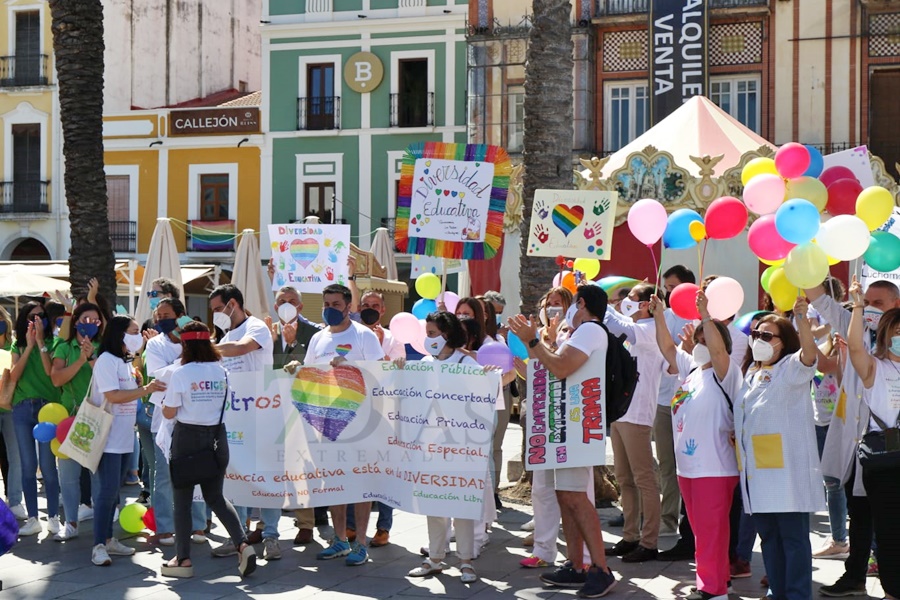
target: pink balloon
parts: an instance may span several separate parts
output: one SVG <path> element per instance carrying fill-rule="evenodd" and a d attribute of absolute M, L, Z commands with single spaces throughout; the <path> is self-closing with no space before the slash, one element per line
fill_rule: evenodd
<path fill-rule="evenodd" d="M 666 229 L 668 216 L 665 207 L 658 201 L 654 199 L 643 199 L 636 202 L 629 210 L 627 218 L 628 227 L 633 235 L 644 244 L 650 246 L 659 241 Z"/>
<path fill-rule="evenodd" d="M 459 301 L 460 297 L 455 293 L 451 291 L 445 291 L 443 294 L 439 295 L 437 301 L 439 302 L 443 301 L 447 312 L 454 313 Z"/>
<path fill-rule="evenodd" d="M 791 179 L 802 176 L 809 167 L 810 161 L 810 155 L 808 150 L 804 145 L 794 142 L 790 142 L 780 147 L 776 153 L 774 158 L 777 170 L 782 177 L 786 179 Z"/>
<path fill-rule="evenodd" d="M 748 230 L 748 244 L 751 250 L 757 257 L 767 260 L 778 260 L 786 257 L 795 245 L 785 240 L 779 235 L 775 225 L 775 215 L 767 214 L 756 220 Z"/>
<path fill-rule="evenodd" d="M 425 348 L 424 341 L 426 336 L 425 329 L 425 320 L 419 320 L 419 333 L 415 339 L 410 343 L 413 348 L 421 354 L 425 355 L 429 355 L 431 353 Z"/>
<path fill-rule="evenodd" d="M 754 177 L 746 185 L 743 192 L 743 200 L 749 210 L 760 215 L 766 215 L 775 212 L 782 203 L 785 195 L 785 182 L 779 175 L 769 174 L 761 174 Z"/>
<path fill-rule="evenodd" d="M 557 288 L 555 287 L 560 287 L 565 276 L 571 273 L 571 271 L 563 271 L 556 274 L 553 279 L 552 283 L 552 287 Z"/>
<path fill-rule="evenodd" d="M 707 209 L 705 219 L 705 225 L 707 236 L 711 239 L 730 239 L 740 234 L 746 226 L 748 218 L 747 208 L 741 201 L 734 197 L 726 196 L 714 200 Z"/>
<path fill-rule="evenodd" d="M 420 337 L 421 330 L 419 321 L 412 313 L 402 312 L 395 315 L 390 321 L 389 328 L 394 338 L 403 343 L 412 343 L 418 337 Z"/>
<path fill-rule="evenodd" d="M 744 301 L 744 293 L 741 284 L 731 277 L 719 277 L 710 283 L 706 290 L 706 294 L 708 298 L 708 308 L 710 315 L 715 319 L 723 320 L 731 317 L 739 311 Z"/>
<path fill-rule="evenodd" d="M 857 180 L 856 176 L 849 168 L 842 166 L 835 166 L 825 169 L 818 178 L 827 187 L 833 183 L 841 179 L 850 179 Z"/>

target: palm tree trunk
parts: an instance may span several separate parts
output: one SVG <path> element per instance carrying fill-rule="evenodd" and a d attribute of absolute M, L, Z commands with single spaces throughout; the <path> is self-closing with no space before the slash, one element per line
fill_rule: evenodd
<path fill-rule="evenodd" d="M 76 295 L 82 295 L 91 276 L 99 278 L 101 294 L 116 306 L 115 259 L 109 235 L 106 180 L 104 170 L 102 127 L 103 101 L 104 49 L 103 7 L 100 0 L 49 0 L 51 16 L 62 128 L 65 171 L 64 181 L 69 214 L 71 245 L 69 260 L 71 282 Z"/>

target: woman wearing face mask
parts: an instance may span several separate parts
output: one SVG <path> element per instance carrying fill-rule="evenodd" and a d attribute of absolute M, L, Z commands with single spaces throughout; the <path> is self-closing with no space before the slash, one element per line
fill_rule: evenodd
<path fill-rule="evenodd" d="M 75 415 L 80 404 L 87 395 L 99 346 L 99 340 L 103 324 L 99 307 L 89 303 L 82 303 L 73 311 L 72 320 L 74 324 L 67 338 L 59 342 L 54 351 L 51 369 L 51 382 L 61 389 L 60 401 L 67 409 L 70 415 Z M 81 465 L 72 459 L 59 458 L 58 465 L 63 506 L 67 522 L 64 529 L 54 536 L 54 541 L 65 541 L 78 536 L 78 510 L 80 499 L 80 485 Z"/>
<path fill-rule="evenodd" d="M 762 541 L 763 558 L 769 582 L 769 595 L 777 599 L 812 600 L 812 554 L 809 535 L 810 513 L 825 508 L 810 396 L 810 386 L 816 370 L 817 349 L 808 319 L 800 319 L 796 331 L 789 319 L 774 314 L 762 318 L 751 333 L 751 351 L 745 360 L 746 375 L 742 395 L 733 403 L 744 512 L 751 514 Z M 795 314 L 805 315 L 809 306 L 805 298 L 798 298 L 793 308 Z"/>
<path fill-rule="evenodd" d="M 565 316 L 571 305 L 573 297 L 571 291 L 562 287 L 557 287 L 550 290 L 547 294 L 543 309 L 539 313 L 542 326 L 539 332 L 542 341 L 552 349 L 556 350 L 568 336 L 569 327 L 565 320 Z"/>
<path fill-rule="evenodd" d="M 677 374 L 682 382 L 672 400 L 672 423 L 679 488 L 695 535 L 696 583 L 698 591 L 688 596 L 690 600 L 726 600 L 730 574 L 729 551 L 729 516 L 734 490 L 739 478 L 733 444 L 734 420 L 731 406 L 743 384 L 741 370 L 731 359 L 731 337 L 725 325 L 710 318 L 706 295 L 700 290 L 695 301 L 703 325 L 694 330 L 693 339 L 695 343 L 691 355 L 677 347 L 665 322 L 665 306 L 656 295 L 651 297 L 650 310 L 656 322 L 656 341 L 668 364 L 669 373 Z"/>
<path fill-rule="evenodd" d="M 52 453 L 48 442 L 39 443 L 36 453 L 33 429 L 38 422 L 39 411 L 46 404 L 59 401 L 59 391 L 50 380 L 49 347 L 52 343 L 52 335 L 42 306 L 36 302 L 29 302 L 21 309 L 16 322 L 16 341 L 12 353 L 12 366 L 9 376 L 16 384 L 13 400 L 13 420 L 22 468 L 22 483 L 28 517 L 27 521 L 20 529 L 20 535 L 38 535 L 42 530 L 38 517 L 36 472 L 39 462 L 47 499 L 48 529 L 54 536 L 60 529 L 58 514 L 59 496 L 59 483 L 55 457 Z"/>
<path fill-rule="evenodd" d="M 864 387 L 863 397 L 870 411 L 870 416 L 866 429 L 867 433 L 883 431 L 898 427 L 900 420 L 900 339 L 900 309 L 891 309 L 881 314 L 875 336 L 875 347 L 871 354 L 867 351 L 864 339 L 863 313 L 864 309 L 861 286 L 854 276 L 849 292 L 854 305 L 848 331 L 848 343 L 851 362 Z M 887 599 L 900 599 L 900 529 L 897 516 L 900 509 L 900 468 L 890 468 L 876 472 L 864 465 L 862 469 L 862 479 L 871 509 L 877 543 L 878 574 Z"/>
<path fill-rule="evenodd" d="M 134 554 L 135 549 L 124 545 L 112 536 L 114 510 L 119 501 L 119 490 L 124 480 L 129 464 L 128 458 L 133 449 L 134 432 L 138 400 L 144 396 L 165 389 L 165 385 L 157 380 L 139 388 L 132 364 L 133 357 L 145 345 L 137 322 L 127 315 L 117 315 L 110 320 L 105 329 L 99 350 L 100 354 L 94 364 L 90 396 L 88 400 L 96 406 L 111 405 L 107 409 L 115 416 L 104 451 L 96 472 L 92 475 L 92 487 L 94 499 L 94 545 L 92 549 L 92 563 L 100 567 L 111 564 L 110 555 L 130 556 Z"/>
<path fill-rule="evenodd" d="M 0 410 L 0 434 L 2 434 L 2 442 L 0 464 L 7 503 L 17 518 L 25 520 L 27 513 L 22 503 L 22 478 L 21 465 L 18 446 L 15 433 L 12 412 L 7 410 Z M 13 322 L 7 311 L 0 306 L 0 350 L 11 351 L 13 347 Z"/>

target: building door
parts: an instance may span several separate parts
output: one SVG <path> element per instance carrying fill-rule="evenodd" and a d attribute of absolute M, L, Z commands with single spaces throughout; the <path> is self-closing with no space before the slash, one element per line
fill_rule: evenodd
<path fill-rule="evenodd" d="M 308 96 L 306 100 L 306 129 L 313 130 L 323 130 L 334 129 L 335 123 L 334 70 L 333 63 L 309 65 L 307 69 L 307 90 Z"/>
<path fill-rule="evenodd" d="M 335 196 L 335 184 L 332 182 L 322 182 L 318 183 L 304 183 L 304 217 L 317 216 L 322 224 L 329 224 L 333 223 L 333 216 L 332 209 L 334 208 Z"/>
<path fill-rule="evenodd" d="M 13 207 L 16 212 L 38 212 L 46 209 L 41 206 L 47 203 L 43 198 L 43 185 L 40 179 L 41 167 L 41 126 L 37 124 L 15 124 L 11 127 L 13 142 Z"/>
<path fill-rule="evenodd" d="M 16 49 L 14 78 L 16 85 L 41 85 L 40 60 L 40 15 L 38 11 L 20 11 L 15 13 L 15 35 Z"/>
<path fill-rule="evenodd" d="M 429 125 L 428 112 L 428 62 L 426 58 L 420 59 L 404 59 L 399 61 L 398 94 L 398 127 L 421 127 Z"/>
<path fill-rule="evenodd" d="M 897 117 L 897 99 L 900 95 L 900 70 L 878 70 L 872 72 L 870 82 L 870 92 L 869 139 L 868 148 L 875 155 L 883 159 L 886 168 L 889 173 L 895 173 L 894 165 L 900 161 L 900 121 Z"/>

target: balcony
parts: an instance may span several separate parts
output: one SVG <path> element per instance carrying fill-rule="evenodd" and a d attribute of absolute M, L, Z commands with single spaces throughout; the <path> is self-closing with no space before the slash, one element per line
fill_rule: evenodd
<path fill-rule="evenodd" d="M 425 95 L 403 94 L 394 93 L 390 94 L 390 127 L 429 127 L 434 126 L 434 92 L 429 92 Z"/>
<path fill-rule="evenodd" d="M 113 251 L 119 253 L 136 253 L 137 223 L 133 221 L 109 221 L 109 234 Z"/>
<path fill-rule="evenodd" d="M 336 96 L 316 97 L 298 98 L 298 106 L 297 110 L 298 118 L 297 130 L 341 130 L 340 109 L 341 98 Z"/>
<path fill-rule="evenodd" d="M 192 220 L 188 222 L 187 235 L 187 250 L 193 252 L 233 252 L 235 247 L 236 231 L 236 224 L 235 220 L 209 221 Z"/>
<path fill-rule="evenodd" d="M 12 214 L 31 213 L 49 213 L 48 194 L 49 181 L 26 180 L 23 181 L 0 182 L 2 189 L 2 204 L 0 204 L 0 213 Z"/>
<path fill-rule="evenodd" d="M 48 85 L 48 69 L 49 57 L 45 55 L 21 55 L 0 57 L 0 88 L 46 86 Z"/>
<path fill-rule="evenodd" d="M 598 16 L 629 15 L 634 14 L 647 13 L 650 2 L 650 0 L 596 0 L 596 13 Z M 709 8 L 716 9 L 763 7 L 767 7 L 769 0 L 709 0 Z"/>

